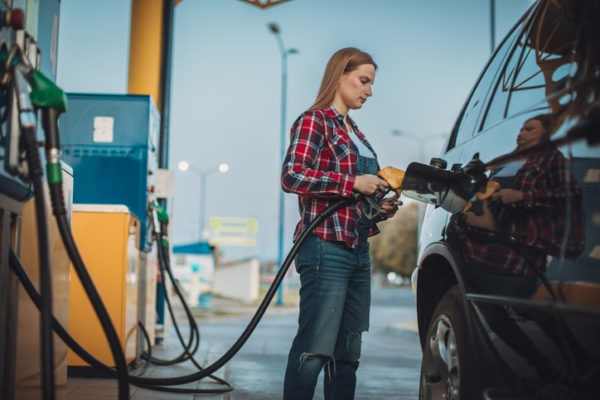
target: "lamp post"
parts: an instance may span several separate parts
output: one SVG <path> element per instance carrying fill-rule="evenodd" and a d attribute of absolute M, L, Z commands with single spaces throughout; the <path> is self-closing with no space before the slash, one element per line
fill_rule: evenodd
<path fill-rule="evenodd" d="M 205 230 L 206 191 L 206 186 L 207 176 L 212 173 L 226 173 L 229 169 L 228 164 L 222 163 L 216 166 L 213 166 L 206 169 L 199 169 L 190 164 L 186 161 L 180 161 L 178 164 L 178 169 L 183 172 L 185 172 L 189 170 L 194 172 L 200 177 L 200 199 L 199 222 L 199 240 L 201 241 L 206 238 L 204 234 Z"/>
<path fill-rule="evenodd" d="M 285 135 L 287 92 L 287 56 L 290 54 L 297 54 L 298 50 L 294 48 L 286 48 L 283 42 L 278 24 L 269 22 L 268 27 L 269 31 L 275 35 L 281 56 L 281 100 L 280 123 L 280 166 L 283 162 L 285 153 Z M 283 191 L 279 188 L 279 201 L 278 224 L 278 255 L 277 260 L 279 269 L 281 267 L 283 256 L 284 217 L 284 196 Z M 279 286 L 276 305 L 283 305 L 283 286 Z"/>

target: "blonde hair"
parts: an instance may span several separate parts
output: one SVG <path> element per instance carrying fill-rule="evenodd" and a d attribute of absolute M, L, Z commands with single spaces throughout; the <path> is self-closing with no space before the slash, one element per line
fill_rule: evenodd
<path fill-rule="evenodd" d="M 377 70 L 377 66 L 370 55 L 356 48 L 349 47 L 341 49 L 332 55 L 327 64 L 325 69 L 318 94 L 314 103 L 310 109 L 319 109 L 330 105 L 333 101 L 340 79 L 344 74 L 348 73 L 365 64 L 372 64 Z"/>

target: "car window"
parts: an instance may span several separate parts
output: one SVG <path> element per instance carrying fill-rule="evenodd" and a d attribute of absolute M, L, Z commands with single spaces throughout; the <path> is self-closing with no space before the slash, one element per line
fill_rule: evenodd
<path fill-rule="evenodd" d="M 524 32 L 515 45 L 511 52 L 510 57 L 507 63 L 504 67 L 495 86 L 495 89 L 493 94 L 482 125 L 484 130 L 503 120 L 506 116 L 507 107 L 510 91 L 514 88 L 515 82 L 515 78 L 520 67 L 520 60 L 524 52 L 523 44 L 526 37 L 526 32 Z M 541 99 L 545 96 L 542 94 Z"/>
<path fill-rule="evenodd" d="M 542 13 L 544 18 L 538 14 L 531 25 L 534 28 L 528 28 L 516 42 L 507 62 L 498 79 L 490 104 L 483 121 L 483 129 L 487 129 L 506 118 L 530 109 L 548 110 L 549 106 L 555 112 L 559 111 L 561 101 L 558 95 L 565 86 L 568 79 L 576 73 L 576 63 L 571 62 L 570 53 L 575 42 L 575 30 L 560 26 L 573 22 L 563 18 L 549 18 L 547 13 Z M 540 32 L 554 32 L 561 32 L 547 36 L 544 43 L 540 43 Z"/>
<path fill-rule="evenodd" d="M 515 28 L 512 33 L 502 44 L 480 78 L 467 103 L 463 110 L 460 118 L 456 125 L 448 147 L 451 148 L 462 143 L 472 137 L 476 124 L 479 119 L 483 105 L 500 67 L 505 59 L 507 52 L 511 49 L 515 38 L 521 29 Z"/>

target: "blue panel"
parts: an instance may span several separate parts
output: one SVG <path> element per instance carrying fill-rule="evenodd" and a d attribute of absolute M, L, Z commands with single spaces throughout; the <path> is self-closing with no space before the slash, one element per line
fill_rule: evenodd
<path fill-rule="evenodd" d="M 158 132 L 159 120 L 158 114 L 150 96 L 102 94 L 67 94 L 68 112 L 60 116 L 59 124 L 61 136 L 62 158 L 73 168 L 74 182 L 74 202 L 88 204 L 125 204 L 141 223 L 141 232 L 140 249 L 147 250 L 151 247 L 146 243 L 148 222 L 147 212 L 148 188 L 154 184 L 153 176 L 157 167 L 154 143 Z M 113 119 L 112 141 L 108 142 L 94 140 L 99 138 L 94 136 L 94 121 L 96 117 L 109 117 Z"/>
<path fill-rule="evenodd" d="M 67 93 L 68 112 L 60 117 L 61 138 L 62 144 L 77 145 L 141 146 L 148 147 L 154 150 L 158 133 L 159 121 L 158 113 L 150 96 L 143 95 L 91 94 L 77 93 Z M 95 117 L 112 117 L 114 121 L 114 139 L 111 143 L 94 142 L 94 121 Z"/>
<path fill-rule="evenodd" d="M 184 245 L 179 245 L 173 246 L 172 251 L 175 254 L 213 254 L 214 250 L 208 242 L 197 242 L 193 243 Z"/>

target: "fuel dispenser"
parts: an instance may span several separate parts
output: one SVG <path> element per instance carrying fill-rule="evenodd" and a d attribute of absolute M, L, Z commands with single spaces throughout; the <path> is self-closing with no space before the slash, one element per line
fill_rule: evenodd
<path fill-rule="evenodd" d="M 73 208 L 71 229 L 96 287 L 102 298 L 117 332 L 127 362 L 133 361 L 136 356 L 136 338 L 138 318 L 138 310 L 139 251 L 140 225 L 139 220 L 132 215 L 127 207 L 122 205 L 107 205 L 75 204 Z M 98 339 L 98 334 L 101 330 L 100 324 L 81 284 L 74 277 L 71 282 L 70 291 L 71 304 L 70 309 L 69 332 L 79 343 L 105 365 L 113 365 L 112 355 L 106 341 Z M 73 352 L 69 350 L 68 361 L 70 375 L 87 375 L 89 365 Z"/>
<path fill-rule="evenodd" d="M 10 400 L 14 398 L 41 398 L 41 387 L 49 388 L 47 377 L 52 376 L 59 384 L 66 382 L 66 370 L 60 365 L 66 354 L 66 347 L 60 341 L 56 346 L 48 345 L 50 334 L 47 323 L 50 309 L 60 318 L 64 317 L 69 297 L 53 296 L 47 289 L 50 282 L 38 273 L 38 242 L 32 230 L 35 218 L 33 195 L 35 191 L 30 168 L 25 155 L 24 130 L 28 129 L 33 139 L 42 137 L 35 128 L 31 130 L 28 121 L 36 121 L 36 116 L 32 109 L 27 109 L 18 96 L 30 91 L 24 86 L 35 86 L 31 80 L 36 71 L 43 71 L 43 79 L 53 82 L 56 77 L 56 61 L 60 0 L 40 0 L 35 2 L 15 1 L 0 1 L 0 270 L 0 398 Z M 9 267 L 9 255 L 11 251 L 24 256 L 26 266 L 45 293 L 48 305 L 41 319 L 38 312 L 26 312 L 31 304 Z M 61 267 L 59 260 L 52 279 L 55 283 L 68 281 L 68 271 Z M 51 249 L 58 250 L 54 226 L 49 224 Z M 35 353 L 35 357 L 26 359 L 22 351 L 27 348 Z M 20 68 L 27 64 L 29 76 L 25 76 Z M 68 176 L 70 168 L 64 164 L 63 172 Z M 41 330 L 48 335 L 40 335 L 40 320 L 42 326 Z"/>
<path fill-rule="evenodd" d="M 157 168 L 156 143 L 159 127 L 159 115 L 151 97 L 146 95 L 128 95 L 85 93 L 68 93 L 69 112 L 62 114 L 59 120 L 62 146 L 62 158 L 71 165 L 77 183 L 74 189 L 75 212 L 73 218 L 75 235 L 93 276 L 101 276 L 105 283 L 113 281 L 115 285 L 105 284 L 98 288 L 102 298 L 107 300 L 120 294 L 122 288 L 132 285 L 127 280 L 134 276 L 137 289 L 126 296 L 118 297 L 121 301 L 109 310 L 111 317 L 117 321 L 125 321 L 135 305 L 136 315 L 132 324 L 123 322 L 120 339 L 128 360 L 139 357 L 142 347 L 142 336 L 137 330 L 137 320 L 142 321 L 150 335 L 154 336 L 156 321 L 154 307 L 147 307 L 147 302 L 155 300 L 157 267 L 156 253 L 152 248 L 151 224 L 147 216 L 149 200 L 153 195 Z M 106 229 L 103 235 L 77 228 L 81 222 L 95 220 L 89 226 L 107 225 L 115 213 L 123 215 L 129 213 L 129 217 L 138 232 L 133 247 L 121 242 L 115 245 L 120 249 L 128 248 L 128 257 L 114 256 L 110 261 L 104 257 L 112 257 L 106 245 L 97 245 L 105 242 L 104 234 L 121 236 L 116 227 Z M 69 372 L 74 374 L 88 364 L 70 352 L 69 361 Z M 94 342 L 96 334 L 94 330 L 85 328 L 76 334 L 75 338 L 83 343 Z M 75 280 L 71 292 L 72 304 L 78 304 L 85 293 Z M 74 320 L 89 318 L 89 310 L 72 308 L 70 317 Z M 92 353 L 110 365 L 109 347 L 103 346 L 99 353 Z M 90 207 L 97 207 L 96 212 L 90 212 Z M 115 206 L 125 207 L 115 211 Z M 107 267 L 114 262 L 117 266 Z"/>

